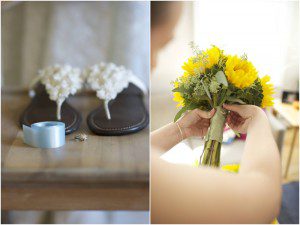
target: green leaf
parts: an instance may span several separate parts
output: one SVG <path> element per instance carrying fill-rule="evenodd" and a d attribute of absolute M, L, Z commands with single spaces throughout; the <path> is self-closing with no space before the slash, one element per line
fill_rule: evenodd
<path fill-rule="evenodd" d="M 181 108 L 180 111 L 179 110 L 174 119 L 174 122 L 176 122 L 182 115 L 186 110 L 188 110 L 186 106 L 185 106 Z"/>
<path fill-rule="evenodd" d="M 227 100 L 228 101 L 235 103 L 243 104 L 247 104 L 245 102 L 240 99 L 232 97 L 228 97 Z"/>
<path fill-rule="evenodd" d="M 222 84 L 226 87 L 228 87 L 228 83 L 225 75 L 223 71 L 219 71 L 215 74 L 216 80 L 217 78 L 218 83 Z"/>
<path fill-rule="evenodd" d="M 193 95 L 194 99 L 195 97 L 197 101 L 205 100 L 209 100 L 210 99 L 206 96 L 208 95 L 199 95 L 196 93 Z"/>
<path fill-rule="evenodd" d="M 190 104 L 185 106 L 180 109 L 180 110 L 176 115 L 174 119 L 174 123 L 175 122 L 182 116 L 182 114 L 188 110 L 192 110 L 198 108 L 198 105 L 196 104 L 190 103 Z"/>
<path fill-rule="evenodd" d="M 211 93 L 218 93 L 220 87 L 220 83 L 215 79 L 217 78 L 212 78 L 210 82 L 209 88 Z"/>
<path fill-rule="evenodd" d="M 201 81 L 204 89 L 206 93 L 210 100 L 212 99 L 209 91 L 208 88 L 203 81 Z"/>
<path fill-rule="evenodd" d="M 226 89 L 226 97 L 229 97 L 231 95 L 232 91 L 230 89 Z"/>
<path fill-rule="evenodd" d="M 237 135 L 235 136 L 240 137 L 240 135 L 237 131 L 233 130 L 233 132 Z"/>

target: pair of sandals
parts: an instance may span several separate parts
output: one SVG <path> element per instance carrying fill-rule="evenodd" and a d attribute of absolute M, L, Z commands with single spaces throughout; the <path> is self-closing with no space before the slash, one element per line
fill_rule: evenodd
<path fill-rule="evenodd" d="M 22 114 L 20 118 L 20 125 L 24 125 L 31 126 L 33 123 L 45 121 L 60 121 L 65 123 L 65 133 L 69 134 L 77 130 L 82 122 L 82 118 L 79 112 L 68 103 L 67 99 L 70 94 L 74 95 L 79 90 L 85 85 L 89 86 L 92 90 L 96 91 L 97 97 L 102 100 L 103 104 L 88 114 L 87 123 L 91 131 L 98 135 L 111 136 L 128 134 L 138 132 L 147 126 L 150 118 L 144 105 L 143 96 L 147 95 L 147 89 L 143 82 L 122 66 L 117 66 L 112 63 L 101 63 L 85 69 L 82 73 L 79 69 L 67 65 L 63 66 L 58 65 L 52 66 L 40 71 L 38 75 L 31 83 L 29 94 L 32 98 L 32 101 Z"/>

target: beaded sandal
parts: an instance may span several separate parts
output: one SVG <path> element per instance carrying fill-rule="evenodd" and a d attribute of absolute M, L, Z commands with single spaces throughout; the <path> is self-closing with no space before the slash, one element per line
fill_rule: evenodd
<path fill-rule="evenodd" d="M 87 122 L 88 126 L 95 134 L 108 136 L 123 135 L 140 131 L 148 125 L 149 117 L 142 98 L 147 94 L 147 89 L 141 80 L 134 76 L 132 72 L 126 69 L 122 66 L 117 66 L 112 63 L 101 63 L 96 65 L 92 66 L 85 70 L 84 75 L 86 78 L 87 84 L 95 91 L 98 98 L 102 100 L 103 104 L 100 108 L 99 106 L 88 115 Z"/>
<path fill-rule="evenodd" d="M 32 99 L 32 101 L 22 114 L 20 118 L 20 125 L 25 125 L 29 126 L 34 123 L 45 121 L 60 121 L 65 123 L 65 130 L 66 134 L 70 134 L 78 129 L 82 120 L 80 113 L 78 112 L 70 105 L 65 101 L 71 93 L 73 95 L 82 87 L 83 81 L 80 70 L 67 65 L 63 66 L 55 65 L 54 66 L 48 67 L 38 72 L 38 76 L 31 82 L 29 94 Z"/>

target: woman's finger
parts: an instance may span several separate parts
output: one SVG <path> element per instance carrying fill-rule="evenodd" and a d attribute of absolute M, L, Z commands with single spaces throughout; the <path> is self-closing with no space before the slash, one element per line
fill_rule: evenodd
<path fill-rule="evenodd" d="M 199 128 L 204 127 L 209 127 L 210 126 L 210 122 L 207 120 L 201 120 L 203 121 L 199 121 L 196 126 Z"/>
<path fill-rule="evenodd" d="M 248 105 L 233 105 L 223 104 L 223 108 L 224 108 L 231 111 L 238 113 L 240 115 L 244 115 L 247 110 Z"/>
<path fill-rule="evenodd" d="M 232 129 L 234 129 L 236 127 L 230 122 L 226 124 Z"/>
<path fill-rule="evenodd" d="M 208 119 L 212 118 L 213 114 L 214 116 L 215 110 L 216 109 L 213 109 L 210 111 L 209 112 L 198 109 L 195 109 L 196 114 L 201 118 L 205 118 Z"/>
<path fill-rule="evenodd" d="M 231 113 L 230 111 L 230 115 L 233 119 L 237 119 L 241 117 L 238 113 L 232 111 Z"/>

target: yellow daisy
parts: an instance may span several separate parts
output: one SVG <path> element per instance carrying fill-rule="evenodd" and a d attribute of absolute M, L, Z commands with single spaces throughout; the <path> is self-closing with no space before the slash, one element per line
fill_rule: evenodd
<path fill-rule="evenodd" d="M 274 102 L 273 103 L 274 98 L 272 96 L 274 93 L 274 88 L 273 84 L 269 83 L 270 79 L 270 76 L 267 75 L 263 77 L 260 80 L 262 87 L 263 93 L 263 97 L 264 95 L 262 102 L 261 107 L 264 108 L 268 106 L 273 106 Z"/>
<path fill-rule="evenodd" d="M 228 81 L 238 88 L 244 88 L 249 86 L 257 79 L 258 75 L 258 73 L 252 63 L 246 60 L 242 59 L 237 56 L 231 56 L 229 55 L 227 60 L 226 63 L 225 73 L 227 77 Z"/>

